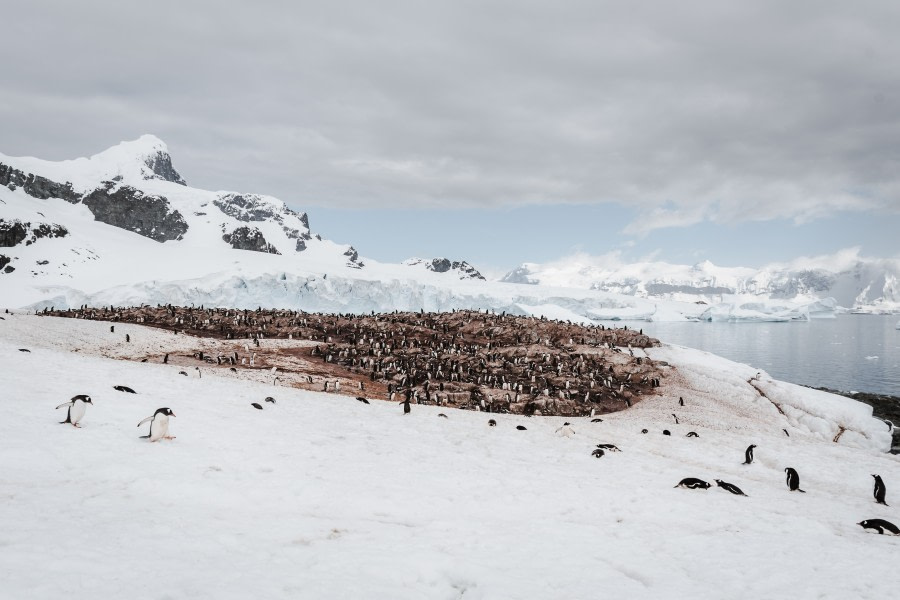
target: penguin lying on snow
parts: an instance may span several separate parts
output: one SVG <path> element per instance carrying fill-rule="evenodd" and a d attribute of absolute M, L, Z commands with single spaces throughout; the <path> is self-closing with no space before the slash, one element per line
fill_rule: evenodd
<path fill-rule="evenodd" d="M 497 423 L 495 419 L 489 419 L 488 424 L 489 426 L 493 427 L 497 425 Z"/>
<path fill-rule="evenodd" d="M 137 392 L 131 388 L 127 386 L 120 385 L 116 385 L 112 387 L 117 391 L 134 394 Z"/>
<path fill-rule="evenodd" d="M 603 421 L 602 419 L 598 417 L 591 420 L 592 423 L 600 422 L 604 422 Z"/>
<path fill-rule="evenodd" d="M 857 524 L 861 526 L 865 529 L 874 529 L 880 534 L 884 534 L 884 529 L 895 535 L 900 534 L 900 529 L 892 523 L 882 519 L 868 519 Z"/>
<path fill-rule="evenodd" d="M 447 415 L 443 413 L 440 413 L 436 416 L 447 419 L 448 417 Z"/>
<path fill-rule="evenodd" d="M 254 402 L 250 405 L 259 410 L 260 410 L 264 409 L 263 408 L 259 403 Z"/>
<path fill-rule="evenodd" d="M 516 429 L 522 431 L 526 430 L 528 429 L 524 426 L 522 425 L 518 425 L 517 424 Z"/>
<path fill-rule="evenodd" d="M 356 400 L 365 404 L 370 404 L 368 400 L 366 398 L 359 396 L 361 397 L 356 397 Z"/>
<path fill-rule="evenodd" d="M 75 427 L 80 428 L 79 422 L 83 417 L 86 411 L 86 404 L 93 404 L 91 398 L 83 394 L 74 396 L 70 401 L 61 404 L 55 408 L 58 409 L 67 406 L 68 408 L 67 417 L 65 421 L 59 423 L 61 424 L 70 423 Z"/>
<path fill-rule="evenodd" d="M 19 348 L 21 349 L 17 349 L 21 352 L 30 353 L 31 351 L 29 349 L 25 348 Z"/>
<path fill-rule="evenodd" d="M 686 437 L 691 437 L 695 438 L 700 436 L 695 432 L 691 431 L 686 434 Z"/>
<path fill-rule="evenodd" d="M 269 396 L 264 399 L 265 403 L 266 402 L 274 404 L 275 403 L 275 399 L 273 397 Z"/>
<path fill-rule="evenodd" d="M 604 450 L 600 448 L 596 448 L 598 449 L 593 450 L 591 454 L 596 458 L 600 458 L 604 456 L 605 454 Z"/>
<path fill-rule="evenodd" d="M 613 444 L 598 444 L 597 443 L 596 448 L 606 450 L 613 452 L 620 452 L 619 448 Z"/>
<path fill-rule="evenodd" d="M 715 479 L 717 486 L 722 488 L 731 493 L 736 495 L 747 496 L 741 489 L 734 485 L 730 483 L 717 479 Z"/>
<path fill-rule="evenodd" d="M 170 408 L 164 407 L 156 410 L 153 415 L 144 419 L 138 423 L 138 427 L 150 420 L 150 431 L 148 435 L 139 437 L 143 438 L 149 438 L 149 442 L 154 442 L 160 439 L 175 439 L 175 436 L 168 436 L 169 417 L 175 417 L 176 416 Z"/>
<path fill-rule="evenodd" d="M 675 487 L 680 487 L 692 489 L 708 489 L 712 485 L 698 478 L 693 478 L 689 477 L 681 480 Z"/>

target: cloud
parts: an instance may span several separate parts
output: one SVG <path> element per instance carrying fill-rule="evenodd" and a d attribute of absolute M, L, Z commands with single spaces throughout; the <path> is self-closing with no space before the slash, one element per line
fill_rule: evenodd
<path fill-rule="evenodd" d="M 542 2 L 277 2 L 159 3 L 111 7 L 98 0 L 15 3 L 4 12 L 9 26 L 0 40 L 6 83 L 0 91 L 3 152 L 61 159 L 92 154 L 119 140 L 153 132 L 167 142 L 179 169 L 194 186 L 268 192 L 298 206 L 473 207 L 571 203 L 633 206 L 639 216 L 624 230 L 630 236 L 707 221 L 726 223 L 788 218 L 800 223 L 844 211 L 899 211 L 897 140 L 900 135 L 900 80 L 896 76 L 898 6 L 888 2 L 789 4 L 772 1 L 738 5 L 709 1 L 643 4 L 587 1 L 558 4 Z"/>

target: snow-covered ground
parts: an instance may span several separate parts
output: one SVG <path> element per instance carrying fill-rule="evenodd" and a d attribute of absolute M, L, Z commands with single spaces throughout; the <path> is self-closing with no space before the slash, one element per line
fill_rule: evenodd
<path fill-rule="evenodd" d="M 894 566 L 900 538 L 870 534 L 855 523 L 873 517 L 900 523 L 896 509 L 874 503 L 871 472 L 883 476 L 893 505 L 900 476 L 898 458 L 880 451 L 889 441 L 885 424 L 871 418 L 865 405 L 770 379 L 750 367 L 673 345 L 650 350 L 654 358 L 675 365 L 661 388 L 666 394 L 595 423 L 577 419 L 572 438 L 556 434 L 563 420 L 477 413 L 418 406 L 406 417 L 395 404 L 290 389 L 210 375 L 181 377 L 176 366 L 104 358 L 159 350 L 181 342 L 166 332 L 121 324 L 110 334 L 108 324 L 5 314 L 0 326 L 4 418 L 0 419 L 0 589 L 7 598 L 587 598 L 610 597 L 651 598 L 884 598 L 895 590 Z M 173 409 L 172 440 L 149 444 L 135 424 L 163 405 Z M 53 407 L 82 392 L 94 398 L 79 429 L 57 423 L 66 417 Z M 685 476 L 738 484 L 750 497 L 734 496 L 716 487 L 706 491 L 672 488 Z M 782 469 L 796 467 L 806 494 L 788 492 Z M 590 453 L 596 443 L 614 443 L 623 451 L 595 459 Z M 746 445 L 757 443 L 755 463 L 742 466 Z M 249 406 L 270 394 L 278 401 L 260 411 Z M 836 445 L 830 437 L 837 424 L 849 429 Z M 113 385 L 130 385 L 137 395 L 115 392 Z"/>

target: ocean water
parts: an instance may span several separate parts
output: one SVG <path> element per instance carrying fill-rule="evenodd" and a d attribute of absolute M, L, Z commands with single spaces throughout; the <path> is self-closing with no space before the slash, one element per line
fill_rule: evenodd
<path fill-rule="evenodd" d="M 628 323 L 629 328 L 642 328 L 645 333 L 662 341 L 703 350 L 764 370 L 777 379 L 818 387 L 900 396 L 900 330 L 895 329 L 900 315 L 855 315 L 849 314 L 830 319 L 782 323 L 672 322 Z"/>

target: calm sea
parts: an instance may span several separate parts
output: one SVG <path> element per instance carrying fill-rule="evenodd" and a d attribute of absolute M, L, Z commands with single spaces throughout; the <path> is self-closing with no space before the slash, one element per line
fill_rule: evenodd
<path fill-rule="evenodd" d="M 704 350 L 764 370 L 777 379 L 807 385 L 843 390 L 887 394 L 900 397 L 900 331 L 895 328 L 900 319 L 899 315 L 840 315 L 834 319 L 812 320 L 808 322 L 768 323 L 678 322 L 630 323 L 629 327 L 642 328 L 645 333 L 662 341 Z"/>

